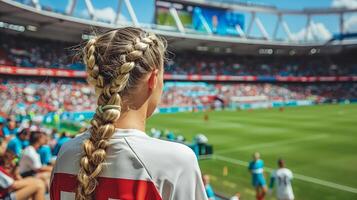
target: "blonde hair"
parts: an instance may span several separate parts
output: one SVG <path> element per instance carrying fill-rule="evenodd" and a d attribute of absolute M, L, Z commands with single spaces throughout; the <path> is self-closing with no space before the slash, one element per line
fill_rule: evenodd
<path fill-rule="evenodd" d="M 90 134 L 90 138 L 84 141 L 83 146 L 83 154 L 80 160 L 80 169 L 77 177 L 78 181 L 78 187 L 76 193 L 76 200 L 84 200 L 93 199 L 95 194 L 95 190 L 98 183 L 97 178 L 102 171 L 106 157 L 106 150 L 109 145 L 109 140 L 115 132 L 115 128 L 114 124 L 120 117 L 125 98 L 127 97 L 144 75 L 156 69 L 162 70 L 166 46 L 165 41 L 154 34 L 146 32 L 139 28 L 127 27 L 113 30 L 93 38 L 89 40 L 83 50 L 83 58 L 87 70 L 88 76 L 87 80 L 95 89 L 98 98 L 96 111 L 91 123 Z"/>

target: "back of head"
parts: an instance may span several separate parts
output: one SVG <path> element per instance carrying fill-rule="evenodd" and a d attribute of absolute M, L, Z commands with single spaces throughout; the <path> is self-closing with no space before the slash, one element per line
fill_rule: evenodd
<path fill-rule="evenodd" d="M 259 152 L 255 152 L 253 155 L 253 159 L 256 161 L 260 159 L 260 153 Z"/>
<path fill-rule="evenodd" d="M 210 183 L 210 179 L 209 175 L 205 174 L 202 176 L 202 177 L 204 185 L 206 185 Z"/>
<path fill-rule="evenodd" d="M 38 131 L 33 131 L 30 133 L 29 142 L 32 146 L 33 145 L 39 142 L 41 138 L 41 137 L 45 136 L 45 133 Z"/>
<path fill-rule="evenodd" d="M 283 159 L 279 159 L 278 162 L 279 169 L 280 168 L 284 168 L 285 166 L 285 161 Z"/>
<path fill-rule="evenodd" d="M 113 30 L 97 36 L 88 41 L 83 51 L 83 59 L 86 65 L 88 76 L 87 81 L 94 87 L 98 97 L 96 113 L 91 121 L 90 138 L 83 143 L 83 154 L 80 163 L 80 170 L 77 178 L 79 182 L 76 194 L 76 200 L 93 199 L 95 189 L 98 183 L 97 178 L 102 171 L 106 155 L 106 150 L 109 144 L 108 142 L 114 133 L 115 129 L 114 123 L 119 119 L 122 113 L 130 109 L 131 95 L 144 76 L 156 70 L 163 70 L 164 55 L 166 46 L 164 41 L 153 34 L 138 28 L 127 27 Z"/>
<path fill-rule="evenodd" d="M 29 128 L 25 128 L 19 131 L 17 136 L 21 139 L 23 140 L 27 140 L 30 134 L 30 129 Z"/>

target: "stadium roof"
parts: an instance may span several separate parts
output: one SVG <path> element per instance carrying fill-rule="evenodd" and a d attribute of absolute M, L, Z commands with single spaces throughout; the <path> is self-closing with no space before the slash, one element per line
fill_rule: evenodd
<path fill-rule="evenodd" d="M 311 51 L 319 53 L 335 53 L 340 51 L 343 46 L 355 46 L 356 42 L 350 40 L 346 41 L 330 42 L 327 46 L 324 42 L 305 43 L 301 43 L 285 41 L 278 41 L 257 39 L 219 36 L 215 35 L 205 35 L 194 33 L 182 33 L 175 30 L 164 29 L 155 25 L 140 24 L 140 27 L 154 32 L 167 38 L 171 49 L 177 51 L 195 50 L 206 51 L 211 51 L 215 53 L 255 54 L 285 54 L 289 55 L 302 54 L 309 54 Z M 127 22 L 123 23 L 113 24 L 74 17 L 68 15 L 42 10 L 13 1 L 9 0 L 0 0 L 0 21 L 5 22 L 11 25 L 20 25 L 25 27 L 24 32 L 19 33 L 30 37 L 43 38 L 73 42 L 78 42 L 82 40 L 83 33 L 89 33 L 93 30 L 99 30 L 103 31 L 124 26 L 133 25 Z M 3 29 L 5 32 L 14 32 L 8 29 Z"/>

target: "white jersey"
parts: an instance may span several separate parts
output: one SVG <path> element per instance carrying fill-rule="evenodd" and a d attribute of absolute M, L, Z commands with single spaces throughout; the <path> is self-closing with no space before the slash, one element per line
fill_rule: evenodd
<path fill-rule="evenodd" d="M 106 164 L 102 172 L 98 178 L 99 183 L 95 192 L 95 200 L 121 199 L 130 200 L 207 200 L 204 186 L 202 182 L 201 175 L 196 156 L 191 149 L 184 145 L 177 143 L 151 138 L 141 131 L 132 129 L 117 129 L 110 141 L 110 145 L 107 150 Z M 77 183 L 77 176 L 79 169 L 79 162 L 82 152 L 82 144 L 84 140 L 89 138 L 89 132 L 86 132 L 64 144 L 59 152 L 51 180 L 51 185 L 50 192 L 51 200 L 74 200 Z"/>
<path fill-rule="evenodd" d="M 285 168 L 282 168 L 278 169 L 272 173 L 272 178 L 274 178 L 277 183 L 277 198 L 279 199 L 290 200 L 294 199 L 294 196 L 292 188 L 291 181 L 293 179 L 293 175 L 291 171 L 289 169 Z"/>
<path fill-rule="evenodd" d="M 23 150 L 21 160 L 20 158 L 19 167 L 19 172 L 22 173 L 28 172 L 32 170 L 36 171 L 37 170 L 41 168 L 42 166 L 40 155 L 38 154 L 35 148 L 31 145 L 30 145 Z"/>

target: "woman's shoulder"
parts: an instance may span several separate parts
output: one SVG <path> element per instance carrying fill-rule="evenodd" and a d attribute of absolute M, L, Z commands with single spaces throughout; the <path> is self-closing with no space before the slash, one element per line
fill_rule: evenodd
<path fill-rule="evenodd" d="M 64 156 L 65 154 L 65 157 L 72 155 L 76 155 L 82 151 L 82 145 L 84 140 L 89 138 L 89 136 L 90 136 L 88 132 L 84 132 L 80 134 L 79 134 L 75 137 L 69 140 L 62 145 L 57 156 L 57 160 Z"/>
<path fill-rule="evenodd" d="M 180 143 L 152 138 L 147 136 L 146 138 L 132 138 L 128 139 L 128 143 L 138 155 L 140 158 L 150 165 L 158 165 L 170 167 L 175 168 L 191 168 L 197 163 L 197 159 L 192 149 L 191 149 L 186 145 Z"/>

